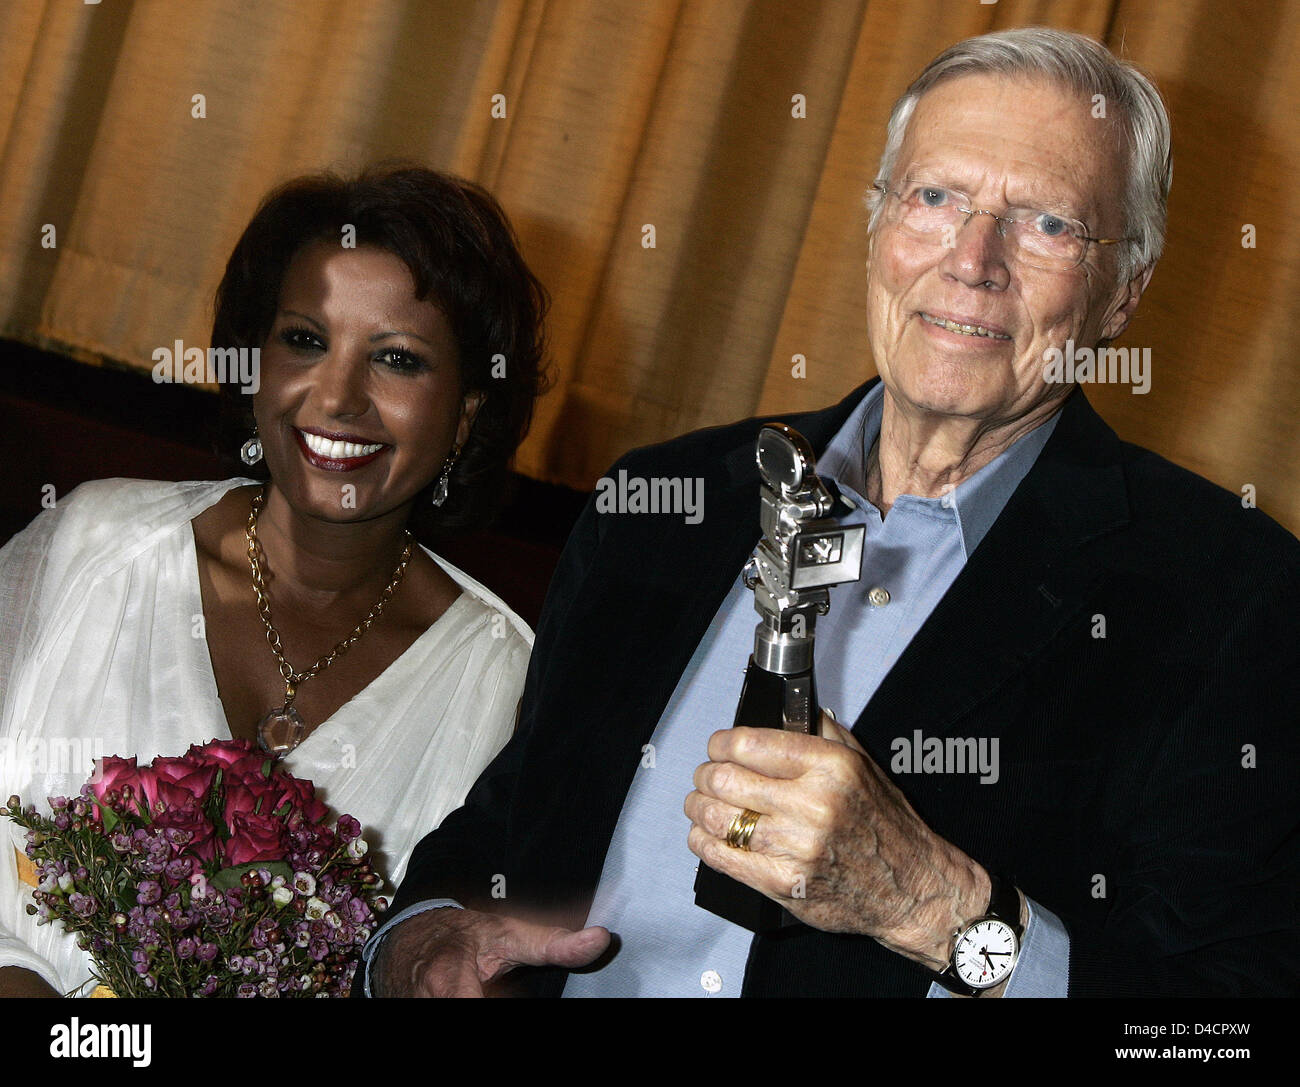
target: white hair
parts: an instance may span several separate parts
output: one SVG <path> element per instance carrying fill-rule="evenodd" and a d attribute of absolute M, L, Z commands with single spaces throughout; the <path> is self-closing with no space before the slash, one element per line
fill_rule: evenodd
<path fill-rule="evenodd" d="M 1038 26 L 1003 31 L 968 39 L 951 46 L 929 64 L 895 103 L 889 120 L 887 138 L 876 179 L 891 180 L 909 121 L 922 94 L 940 83 L 963 75 L 982 74 L 1043 77 L 1074 93 L 1089 96 L 1102 95 L 1107 110 L 1115 109 L 1129 153 L 1122 205 L 1125 235 L 1133 239 L 1119 247 L 1120 282 L 1125 282 L 1155 264 L 1162 252 L 1165 235 L 1168 195 L 1172 178 L 1170 123 L 1161 96 L 1151 81 L 1133 65 L 1120 60 L 1093 38 Z M 867 196 L 873 232 L 877 226 L 883 201 L 874 188 Z"/>

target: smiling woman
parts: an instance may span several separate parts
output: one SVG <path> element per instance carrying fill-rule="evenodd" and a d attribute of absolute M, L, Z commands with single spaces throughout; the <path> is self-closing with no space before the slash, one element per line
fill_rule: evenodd
<path fill-rule="evenodd" d="M 444 530 L 481 523 L 497 505 L 508 462 L 527 429 L 542 382 L 539 371 L 543 347 L 540 322 L 546 308 L 546 295 L 518 253 L 513 233 L 494 199 L 477 185 L 418 168 L 376 169 L 348 182 L 326 174 L 293 180 L 269 195 L 236 245 L 218 291 L 212 338 L 213 348 L 276 350 L 329 343 L 317 315 L 300 315 L 280 288 L 316 293 L 342 287 L 344 274 L 383 266 L 390 277 L 388 298 L 369 297 L 390 323 L 370 329 L 376 354 L 386 347 L 393 371 L 442 366 L 442 351 L 450 347 L 464 392 L 478 399 L 471 433 L 449 474 L 448 497 L 433 520 Z M 222 383 L 229 418 L 245 439 L 253 429 L 254 413 L 238 382 Z M 345 260 L 334 266 L 337 284 L 321 280 L 326 254 L 370 260 L 369 265 Z M 398 316 L 408 316 L 419 326 L 431 321 L 433 335 L 421 342 L 407 335 L 421 329 L 401 326 Z"/>
<path fill-rule="evenodd" d="M 450 497 L 450 472 L 467 440 L 487 390 L 465 391 L 456 339 L 437 304 L 415 298 L 412 275 L 396 255 L 377 248 L 340 249 L 330 241 L 314 241 L 298 251 L 285 274 L 275 319 L 262 351 L 262 390 L 252 401 L 263 455 L 278 492 L 289 497 L 291 505 L 329 521 L 358 522 L 408 511 L 419 492 L 447 474 Z"/>
<path fill-rule="evenodd" d="M 324 175 L 293 180 L 267 197 L 234 249 L 218 293 L 211 347 L 251 353 L 260 367 L 254 383 L 235 375 L 224 387 L 253 478 L 177 484 L 114 480 L 84 485 L 19 533 L 0 553 L 0 737 L 12 753 L 93 734 L 94 750 L 149 759 L 218 737 L 251 739 L 316 785 L 330 806 L 363 822 L 384 875 L 397 882 L 415 841 L 454 809 L 513 728 L 533 633 L 496 595 L 415 542 L 407 526 L 421 515 L 445 532 L 480 521 L 495 505 L 507 464 L 527 428 L 539 388 L 545 294 L 524 263 L 500 207 L 479 187 L 426 170 L 406 167 L 370 171 L 353 180 Z M 0 860 L 0 991 L 77 991 L 89 978 L 89 960 L 64 933 L 25 915 L 26 893 L 6 840 Z M 0 759 L 0 792 L 30 801 L 76 793 L 90 768 L 22 756 Z"/>

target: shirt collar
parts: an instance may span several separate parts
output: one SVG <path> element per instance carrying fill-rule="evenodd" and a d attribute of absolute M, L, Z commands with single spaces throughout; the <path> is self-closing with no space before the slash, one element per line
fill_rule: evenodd
<path fill-rule="evenodd" d="M 908 496 L 909 502 L 954 511 L 966 558 L 971 555 L 1002 511 L 1010 497 L 1033 465 L 1056 427 L 1060 414 L 1059 410 L 1047 421 L 1021 437 L 995 458 L 945 496 L 938 498 Z M 879 434 L 884 404 L 884 384 L 880 381 L 868 392 L 830 442 L 817 463 L 817 471 L 830 477 L 865 500 L 866 484 L 865 472 L 866 456 Z M 869 507 L 880 513 L 872 503 L 866 502 Z"/>

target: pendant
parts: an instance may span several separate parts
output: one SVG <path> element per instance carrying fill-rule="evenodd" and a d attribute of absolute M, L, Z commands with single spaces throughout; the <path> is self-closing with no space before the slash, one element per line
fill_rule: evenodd
<path fill-rule="evenodd" d="M 293 706 L 286 706 L 272 711 L 260 720 L 257 726 L 258 743 L 262 750 L 278 758 L 293 750 L 304 739 L 306 724 Z"/>

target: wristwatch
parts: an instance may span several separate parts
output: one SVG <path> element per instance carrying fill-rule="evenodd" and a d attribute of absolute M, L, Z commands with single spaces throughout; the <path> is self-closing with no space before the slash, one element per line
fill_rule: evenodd
<path fill-rule="evenodd" d="M 1015 886 L 990 873 L 991 891 L 988 909 L 983 916 L 954 931 L 952 952 L 947 966 L 935 979 L 951 992 L 962 996 L 977 997 L 997 986 L 1010 976 L 1018 958 L 1023 930 L 1020 921 L 1020 896 Z"/>

